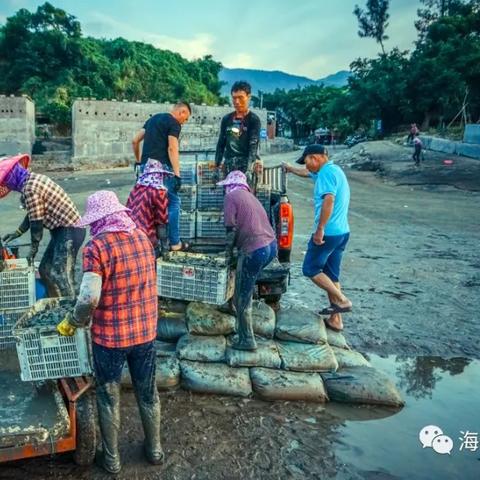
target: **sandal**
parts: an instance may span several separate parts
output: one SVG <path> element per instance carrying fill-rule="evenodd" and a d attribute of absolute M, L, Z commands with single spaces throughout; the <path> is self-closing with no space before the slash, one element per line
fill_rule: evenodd
<path fill-rule="evenodd" d="M 318 313 L 321 315 L 332 315 L 336 313 L 347 313 L 352 311 L 352 306 L 346 307 L 342 307 L 334 303 L 331 303 L 330 307 L 325 308 Z"/>
<path fill-rule="evenodd" d="M 342 332 L 345 329 L 341 328 L 342 329 L 333 326 L 326 320 L 324 320 L 324 321 L 326 328 L 338 333 Z"/>

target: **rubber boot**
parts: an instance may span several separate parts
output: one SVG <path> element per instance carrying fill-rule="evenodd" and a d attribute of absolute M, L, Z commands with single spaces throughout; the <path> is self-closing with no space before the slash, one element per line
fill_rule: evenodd
<path fill-rule="evenodd" d="M 96 387 L 96 393 L 98 414 L 102 441 L 102 451 L 97 453 L 96 461 L 98 465 L 108 472 L 114 474 L 119 473 L 121 469 L 120 455 L 118 448 L 118 435 L 120 427 L 120 383 L 112 382 Z"/>
<path fill-rule="evenodd" d="M 161 444 L 160 432 L 161 414 L 161 405 L 157 393 L 153 404 L 149 404 L 139 401 L 138 404 L 143 427 L 145 436 L 144 447 L 144 452 L 148 462 L 154 465 L 162 464 L 164 460 L 164 453 Z"/>
<path fill-rule="evenodd" d="M 238 335 L 234 339 L 232 344 L 232 348 L 239 350 L 245 350 L 250 351 L 258 349 L 256 343 L 252 325 L 252 314 L 251 301 L 250 304 L 239 316 L 238 321 Z"/>

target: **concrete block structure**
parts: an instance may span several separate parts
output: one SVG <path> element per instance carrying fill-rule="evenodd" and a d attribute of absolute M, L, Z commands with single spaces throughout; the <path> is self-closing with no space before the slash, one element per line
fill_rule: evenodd
<path fill-rule="evenodd" d="M 78 100 L 73 103 L 72 112 L 73 166 L 77 168 L 93 168 L 132 165 L 134 161 L 131 143 L 133 136 L 143 125 L 147 119 L 157 113 L 169 112 L 174 105 L 167 103 L 150 103 L 83 100 Z M 180 141 L 181 150 L 215 149 L 222 117 L 233 110 L 231 106 L 220 106 L 192 105 L 192 115 L 187 123 L 183 126 Z M 267 122 L 267 110 L 252 109 L 261 119 L 262 128 L 266 128 Z"/>
<path fill-rule="evenodd" d="M 13 155 L 20 153 L 31 153 L 35 138 L 35 107 L 33 102 L 26 96 L 19 97 L 0 95 L 0 156 Z"/>
<path fill-rule="evenodd" d="M 465 127 L 463 142 L 466 143 L 471 144 L 475 144 L 480 145 L 480 124 L 467 124 Z"/>

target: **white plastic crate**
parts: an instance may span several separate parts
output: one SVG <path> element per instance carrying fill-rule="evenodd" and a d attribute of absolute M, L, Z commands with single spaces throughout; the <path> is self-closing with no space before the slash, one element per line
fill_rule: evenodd
<path fill-rule="evenodd" d="M 215 166 L 215 162 L 209 161 L 205 161 L 201 162 L 198 162 L 197 169 L 197 180 L 199 185 L 214 185 L 214 174 L 217 170 Z M 224 175 L 222 170 L 219 170 L 219 180 L 223 179 Z"/>
<path fill-rule="evenodd" d="M 21 380 L 26 381 L 33 381 L 80 376 L 92 374 L 91 357 L 91 342 L 89 328 L 77 328 L 73 337 L 61 336 L 56 330 L 56 325 L 42 326 L 28 326 L 31 317 L 37 314 L 53 308 L 66 301 L 71 302 L 71 300 L 57 299 L 42 299 L 29 309 L 27 313 L 20 318 L 13 329 L 21 372 Z"/>
<path fill-rule="evenodd" d="M 256 188 L 255 194 L 257 198 L 267 212 L 267 215 L 270 215 L 271 199 L 271 186 L 269 185 L 258 185 Z"/>
<path fill-rule="evenodd" d="M 217 305 L 221 305 L 231 298 L 233 294 L 234 282 L 233 273 L 229 271 L 226 266 L 220 267 L 218 266 L 214 267 L 197 265 L 193 261 L 191 265 L 187 262 L 179 263 L 159 259 L 157 262 L 157 278 L 158 296 L 166 298 L 170 298 L 189 301 L 195 301 Z"/>
<path fill-rule="evenodd" d="M 180 161 L 180 174 L 182 185 L 195 185 L 197 182 L 197 171 L 196 162 L 184 162 Z"/>
<path fill-rule="evenodd" d="M 16 309 L 29 307 L 35 303 L 35 277 L 34 268 L 29 266 L 26 259 L 5 260 L 6 268 L 0 274 L 0 310 Z"/>
<path fill-rule="evenodd" d="M 224 217 L 223 212 L 205 212 L 197 211 L 197 225 L 196 232 L 197 238 L 209 238 L 222 239 L 226 238 L 226 229 L 224 223 Z"/>
<path fill-rule="evenodd" d="M 200 210 L 222 210 L 224 205 L 224 188 L 222 187 L 205 186 L 202 185 L 197 187 L 197 208 Z"/>
<path fill-rule="evenodd" d="M 15 339 L 13 335 L 13 329 L 17 321 L 26 313 L 27 309 L 9 309 L 11 310 L 0 311 L 0 350 L 14 348 L 15 344 Z"/>
<path fill-rule="evenodd" d="M 181 204 L 181 208 L 183 211 L 190 212 L 196 210 L 197 198 L 197 187 L 194 185 L 189 185 L 183 186 L 183 184 L 178 194 Z"/>
<path fill-rule="evenodd" d="M 180 238 L 185 239 L 195 239 L 196 223 L 196 212 L 188 212 L 180 211 Z"/>

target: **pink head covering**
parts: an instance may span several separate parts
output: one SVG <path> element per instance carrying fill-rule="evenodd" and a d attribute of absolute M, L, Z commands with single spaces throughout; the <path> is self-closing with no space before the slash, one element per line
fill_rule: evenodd
<path fill-rule="evenodd" d="M 137 181 L 137 184 L 147 187 L 151 187 L 158 190 L 167 188 L 163 185 L 164 176 L 169 174 L 169 172 L 165 170 L 160 162 L 156 160 L 152 159 L 148 159 L 144 171 L 141 175 Z"/>
<path fill-rule="evenodd" d="M 226 186 L 226 192 L 228 193 L 237 189 L 244 189 L 250 191 L 250 188 L 247 181 L 246 175 L 242 172 L 238 170 L 230 172 L 224 180 L 217 183 L 218 186 Z"/>

